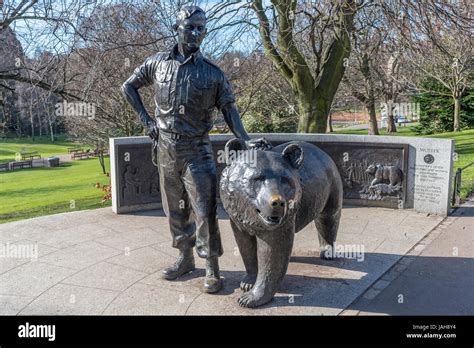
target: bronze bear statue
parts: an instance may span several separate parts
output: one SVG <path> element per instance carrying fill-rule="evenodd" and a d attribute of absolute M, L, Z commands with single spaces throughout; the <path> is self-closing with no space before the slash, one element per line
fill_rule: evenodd
<path fill-rule="evenodd" d="M 301 230 L 313 220 L 319 233 L 320 257 L 330 259 L 334 248 L 341 212 L 343 193 L 342 181 L 335 163 L 327 154 L 314 145 L 304 142 L 291 142 L 279 145 L 269 150 L 246 150 L 244 145 L 239 139 L 232 139 L 226 144 L 225 153 L 240 153 L 232 162 L 227 164 L 222 173 L 220 184 L 220 197 L 224 207 L 230 218 L 231 226 L 246 270 L 246 274 L 239 287 L 245 292 L 238 300 L 239 305 L 245 307 L 256 307 L 271 301 L 278 287 L 286 273 L 293 246 L 294 234 Z"/>

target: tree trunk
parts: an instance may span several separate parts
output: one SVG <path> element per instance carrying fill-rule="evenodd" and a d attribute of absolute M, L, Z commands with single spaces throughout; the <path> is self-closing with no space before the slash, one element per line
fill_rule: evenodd
<path fill-rule="evenodd" d="M 55 140 L 54 134 L 53 125 L 51 122 L 51 119 L 49 122 L 50 134 L 51 142 L 54 142 Z"/>
<path fill-rule="evenodd" d="M 328 119 L 327 128 L 326 132 L 330 132 L 330 133 L 334 132 L 332 125 L 332 113 L 330 113 Z"/>
<path fill-rule="evenodd" d="M 32 106 L 30 102 L 29 109 L 30 116 L 31 128 L 31 135 L 33 141 L 34 139 L 34 119 L 32 110 Z"/>
<path fill-rule="evenodd" d="M 327 103 L 323 98 L 312 98 L 306 95 L 302 96 L 300 95 L 298 98 L 299 118 L 298 133 L 325 133 L 327 126 L 327 119 L 329 112 L 328 108 Z M 313 91 L 308 91 L 307 94 L 311 93 Z"/>
<path fill-rule="evenodd" d="M 460 98 L 459 96 L 455 96 L 453 97 L 454 101 L 454 132 L 459 132 L 460 130 L 460 107 L 461 105 Z"/>
<path fill-rule="evenodd" d="M 21 137 L 22 135 L 22 128 L 20 117 L 20 112 L 19 110 L 16 116 L 16 133 L 17 137 Z"/>
<path fill-rule="evenodd" d="M 279 73 L 289 84 L 298 102 L 299 114 L 298 133 L 325 133 L 331 104 L 333 100 L 345 70 L 344 61 L 349 57 L 350 49 L 350 39 L 349 35 L 352 30 L 353 19 L 357 9 L 353 0 L 345 0 L 341 5 L 340 10 L 337 15 L 338 23 L 333 29 L 336 34 L 332 41 L 323 51 L 320 58 L 322 63 L 317 76 L 313 76 L 309 66 L 303 55 L 298 49 L 293 37 L 294 21 L 294 15 L 297 5 L 297 0 L 285 1 L 271 1 L 278 13 L 276 45 L 272 39 L 270 22 L 265 12 L 262 0 L 253 0 L 252 6 L 259 20 L 260 28 L 259 30 L 265 52 Z"/>
<path fill-rule="evenodd" d="M 105 174 L 106 174 L 105 164 L 104 159 L 104 155 L 103 150 L 98 148 L 98 159 L 104 175 Z"/>
<path fill-rule="evenodd" d="M 387 127 L 387 131 L 390 135 L 390 133 L 395 133 L 397 132 L 394 115 L 393 114 L 393 103 L 392 101 L 388 101 L 390 102 L 386 103 L 387 107 L 387 120 L 388 118 Z"/>
<path fill-rule="evenodd" d="M 371 135 L 379 135 L 379 132 L 377 123 L 375 107 L 375 103 L 372 101 L 366 105 L 367 110 L 369 114 L 369 125 L 368 134 Z"/>
<path fill-rule="evenodd" d="M 38 116 L 39 130 L 39 135 L 41 138 L 42 134 L 42 120 L 40 116 L 40 114 L 38 114 L 37 118 Z"/>
<path fill-rule="evenodd" d="M 387 132 L 390 133 L 396 133 L 397 131 L 395 121 L 395 119 L 393 115 L 389 116 L 388 115 Z"/>
<path fill-rule="evenodd" d="M 54 134 L 52 118 L 51 111 L 49 107 L 48 109 L 48 121 L 49 129 L 50 133 L 51 141 L 54 142 Z"/>

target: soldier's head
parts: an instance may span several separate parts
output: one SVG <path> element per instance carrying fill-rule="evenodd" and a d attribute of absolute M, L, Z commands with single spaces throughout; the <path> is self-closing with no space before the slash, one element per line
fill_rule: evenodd
<path fill-rule="evenodd" d="M 199 6 L 183 6 L 178 13 L 174 29 L 178 34 L 178 41 L 190 51 L 194 51 L 198 50 L 207 32 L 206 25 L 206 21 L 207 21 L 205 12 Z"/>

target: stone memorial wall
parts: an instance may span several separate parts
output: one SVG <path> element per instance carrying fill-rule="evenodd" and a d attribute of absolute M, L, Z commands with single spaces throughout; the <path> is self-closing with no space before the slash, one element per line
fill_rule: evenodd
<path fill-rule="evenodd" d="M 265 137 L 275 146 L 282 143 L 295 140 L 306 141 L 318 146 L 330 155 L 338 167 L 344 186 L 344 204 L 349 205 L 378 206 L 397 209 L 413 208 L 417 211 L 445 216 L 449 213 L 449 200 L 451 189 L 451 182 L 454 141 L 447 139 L 377 136 L 318 134 L 251 134 L 251 137 Z M 161 201 L 157 169 L 152 162 L 152 144 L 148 137 L 110 138 L 110 145 L 112 188 L 112 206 L 114 212 L 118 213 L 161 208 Z M 225 164 L 223 148 L 226 142 L 234 136 L 231 135 L 211 135 L 219 178 Z"/>

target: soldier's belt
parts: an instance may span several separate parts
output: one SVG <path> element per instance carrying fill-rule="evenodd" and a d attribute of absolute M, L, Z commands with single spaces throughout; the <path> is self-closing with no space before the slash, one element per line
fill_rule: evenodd
<path fill-rule="evenodd" d="M 159 132 L 164 135 L 170 138 L 175 140 L 186 139 L 191 139 L 203 137 L 207 134 L 197 135 L 193 135 L 193 136 L 176 133 L 160 129 Z"/>

